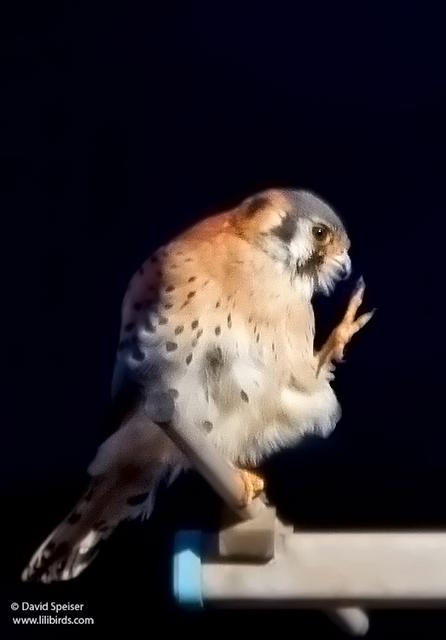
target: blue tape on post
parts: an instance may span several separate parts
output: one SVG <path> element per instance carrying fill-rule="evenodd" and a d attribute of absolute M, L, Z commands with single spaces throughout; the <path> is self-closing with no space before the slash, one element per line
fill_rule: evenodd
<path fill-rule="evenodd" d="M 181 607 L 189 609 L 198 609 L 203 608 L 201 577 L 201 549 L 202 535 L 200 531 L 190 530 L 192 531 L 181 531 L 176 534 L 174 542 L 173 573 L 173 585 L 174 597 Z"/>

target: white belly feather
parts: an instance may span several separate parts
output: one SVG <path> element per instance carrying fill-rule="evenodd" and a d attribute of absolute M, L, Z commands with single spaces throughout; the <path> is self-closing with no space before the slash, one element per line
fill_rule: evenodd
<path fill-rule="evenodd" d="M 182 367 L 174 373 L 170 385 L 178 391 L 175 419 L 205 431 L 209 438 L 224 455 L 235 463 L 255 465 L 272 452 L 298 441 L 305 435 L 328 435 L 334 428 L 340 416 L 339 404 L 329 382 L 322 376 L 316 380 L 313 357 L 291 352 L 289 343 L 280 338 L 280 332 L 272 333 L 276 342 L 275 353 L 264 346 L 271 344 L 270 338 L 256 344 L 248 332 L 237 331 L 235 340 L 232 336 L 217 340 L 203 340 L 194 353 L 194 361 L 186 368 Z M 294 384 L 290 385 L 291 376 Z"/>

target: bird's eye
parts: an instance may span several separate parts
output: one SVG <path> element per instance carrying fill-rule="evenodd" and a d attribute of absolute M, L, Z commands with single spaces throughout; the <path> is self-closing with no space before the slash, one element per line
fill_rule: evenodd
<path fill-rule="evenodd" d="M 317 225 L 312 228 L 313 237 L 320 243 L 327 243 L 330 237 L 329 231 L 327 227 L 321 225 Z"/>

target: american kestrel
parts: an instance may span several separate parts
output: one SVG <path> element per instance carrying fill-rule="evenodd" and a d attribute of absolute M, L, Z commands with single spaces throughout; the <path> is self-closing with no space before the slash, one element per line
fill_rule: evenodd
<path fill-rule="evenodd" d="M 71 579 L 79 575 L 95 556 L 99 542 L 107 538 L 120 522 L 130 518 L 150 516 L 160 482 L 171 482 L 189 463 L 159 426 L 165 419 L 201 431 L 225 458 L 238 469 L 246 487 L 246 502 L 264 486 L 254 469 L 272 452 L 293 445 L 308 434 L 330 435 L 342 415 L 332 384 L 335 366 L 352 336 L 371 319 L 373 311 L 356 317 L 364 292 L 363 280 L 358 282 L 341 323 L 335 328 L 320 351 L 314 349 L 315 327 L 312 300 L 317 291 L 329 295 L 338 280 L 347 277 L 352 269 L 349 255 L 350 241 L 342 220 L 326 202 L 310 192 L 290 189 L 271 189 L 250 196 L 231 209 L 202 219 L 151 255 L 130 281 L 121 310 L 122 323 L 112 385 L 113 422 L 111 436 L 102 443 L 88 470 L 91 480 L 78 504 L 35 552 L 21 578 L 46 582 Z"/>

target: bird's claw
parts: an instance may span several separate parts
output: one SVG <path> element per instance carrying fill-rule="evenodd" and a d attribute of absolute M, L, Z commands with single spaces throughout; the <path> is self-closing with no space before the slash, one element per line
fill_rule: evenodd
<path fill-rule="evenodd" d="M 242 501 L 242 506 L 245 507 L 249 505 L 255 498 L 263 492 L 265 485 L 263 478 L 255 472 L 243 469 L 239 469 L 238 472 L 243 484 L 244 489 Z"/>
<path fill-rule="evenodd" d="M 355 334 L 369 322 L 375 313 L 376 308 L 357 317 L 355 317 L 363 301 L 365 289 L 365 283 L 363 277 L 360 277 L 357 282 L 348 304 L 347 309 L 339 325 L 333 330 L 325 344 L 320 351 L 317 375 L 325 364 L 329 364 L 335 362 L 339 364 L 344 362 L 344 354 L 345 348 Z"/>

